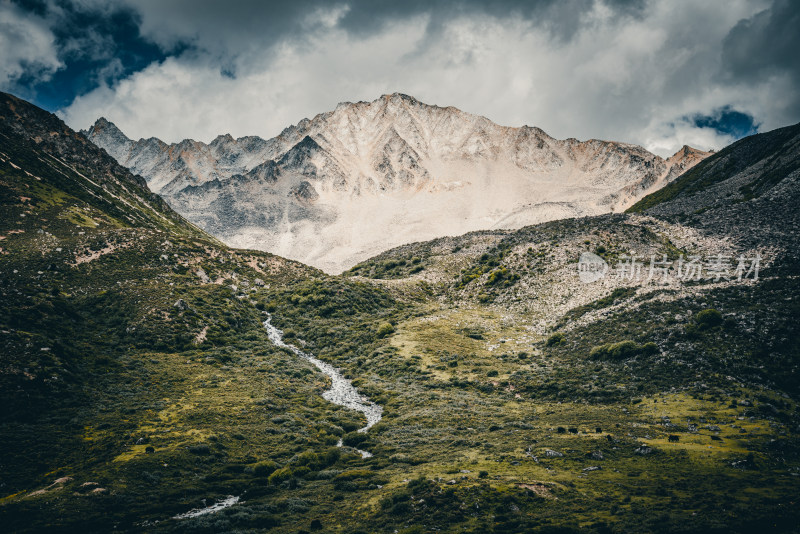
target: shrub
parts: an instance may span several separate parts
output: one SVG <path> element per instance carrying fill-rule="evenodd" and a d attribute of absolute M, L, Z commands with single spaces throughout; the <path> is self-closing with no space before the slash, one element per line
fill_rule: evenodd
<path fill-rule="evenodd" d="M 317 471 L 333 464 L 339 460 L 341 452 L 338 448 L 332 448 L 324 453 L 316 453 L 310 450 L 308 450 L 300 454 L 295 458 L 294 463 L 299 466 L 306 466 L 313 471 Z"/>
<path fill-rule="evenodd" d="M 279 467 L 275 462 L 271 460 L 260 462 L 253 467 L 253 471 L 255 475 L 263 477 L 269 476 L 271 474 Z"/>
<path fill-rule="evenodd" d="M 201 455 L 205 455 L 210 453 L 210 447 L 206 444 L 195 444 L 197 445 L 192 445 L 188 447 L 189 452 L 193 454 Z"/>
<path fill-rule="evenodd" d="M 299 478 L 304 476 L 310 472 L 312 472 L 310 468 L 306 466 L 299 466 L 292 469 L 291 470 L 291 474 L 292 478 Z"/>
<path fill-rule="evenodd" d="M 364 433 L 352 432 L 345 435 L 342 440 L 343 444 L 350 447 L 356 447 L 368 439 L 368 436 Z"/>
<path fill-rule="evenodd" d="M 510 272 L 505 267 L 501 267 L 490 273 L 486 283 L 487 286 L 492 286 L 497 285 L 503 282 L 502 286 L 507 287 L 513 285 L 520 277 L 518 274 Z"/>
<path fill-rule="evenodd" d="M 273 472 L 268 478 L 268 482 L 273 485 L 276 485 L 280 483 L 293 477 L 294 475 L 293 471 L 291 467 L 284 467 Z"/>
<path fill-rule="evenodd" d="M 557 332 L 548 337 L 546 342 L 546 346 L 553 346 L 562 343 L 565 339 L 565 335 L 561 332 Z"/>
<path fill-rule="evenodd" d="M 487 478 L 489 474 L 488 471 L 482 470 L 478 473 L 479 478 Z"/>
<path fill-rule="evenodd" d="M 390 322 L 384 322 L 380 324 L 377 330 L 377 335 L 380 337 L 385 337 L 395 332 L 395 328 Z"/>
<path fill-rule="evenodd" d="M 341 452 L 339 448 L 331 448 L 322 456 L 322 460 L 325 466 L 330 466 L 334 464 L 339 460 L 341 456 Z"/>
<path fill-rule="evenodd" d="M 712 308 L 703 310 L 697 313 L 695 320 L 697 324 L 701 329 L 712 328 L 721 324 L 722 324 L 723 320 L 722 314 L 717 310 Z"/>
<path fill-rule="evenodd" d="M 312 469 L 319 469 L 322 463 L 320 458 L 317 454 L 310 450 L 308 450 L 298 455 L 295 461 L 298 465 L 303 466 L 307 466 Z"/>

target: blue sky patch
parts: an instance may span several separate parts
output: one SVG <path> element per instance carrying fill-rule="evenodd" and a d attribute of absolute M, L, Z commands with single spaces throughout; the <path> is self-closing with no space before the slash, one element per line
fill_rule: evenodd
<path fill-rule="evenodd" d="M 709 115 L 695 114 L 688 119 L 696 126 L 702 128 L 711 128 L 722 134 L 729 135 L 738 139 L 757 133 L 759 124 L 756 123 L 752 115 L 735 110 L 730 106 L 725 106 L 715 110 Z"/>

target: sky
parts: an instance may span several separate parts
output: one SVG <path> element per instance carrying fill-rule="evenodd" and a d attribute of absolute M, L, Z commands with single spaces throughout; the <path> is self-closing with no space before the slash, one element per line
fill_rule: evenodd
<path fill-rule="evenodd" d="M 556 138 L 603 139 L 635 143 L 665 157 L 686 144 L 703 149 L 719 149 L 740 137 L 800 122 L 800 2 L 789 0 L 623 0 L 498 0 L 494 1 L 298 0 L 279 2 L 253 0 L 0 0 L 0 87 L 57 114 L 76 130 L 86 128 L 103 115 L 133 139 L 156 136 L 169 143 L 189 138 L 208 142 L 219 134 L 273 136 L 303 118 L 334 109 L 341 101 L 371 101 L 383 94 L 402 92 L 430 105 L 453 106 L 508 126 L 535 125 Z"/>

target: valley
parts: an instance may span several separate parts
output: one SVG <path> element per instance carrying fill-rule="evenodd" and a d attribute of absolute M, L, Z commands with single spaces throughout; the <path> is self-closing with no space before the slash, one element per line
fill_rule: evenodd
<path fill-rule="evenodd" d="M 0 517 L 9 532 L 433 532 L 789 532 L 799 523 L 800 450 L 797 222 L 799 125 L 743 139 L 713 155 L 621 213 L 570 217 L 517 228 L 489 229 L 389 247 L 336 275 L 263 251 L 232 248 L 181 217 L 108 154 L 50 114 L 5 93 L 0 104 L 0 297 L 2 301 L 0 391 L 4 408 L 0 428 Z M 663 281 L 610 276 L 588 284 L 578 278 L 578 257 L 588 250 L 617 272 L 630 259 L 763 255 L 760 275 Z M 343 385 L 345 407 L 328 393 L 339 378 L 324 366 L 335 368 L 357 393 Z M 213 513 L 190 514 L 220 503 Z"/>

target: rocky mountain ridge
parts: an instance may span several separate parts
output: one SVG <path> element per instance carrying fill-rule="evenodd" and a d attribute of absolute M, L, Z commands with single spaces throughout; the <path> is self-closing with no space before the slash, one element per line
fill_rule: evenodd
<path fill-rule="evenodd" d="M 665 184 L 709 154 L 686 146 L 666 161 L 636 145 L 596 140 L 554 139 L 537 127 L 502 127 L 487 119 L 452 108 L 428 105 L 406 95 L 394 93 L 369 102 L 341 103 L 335 110 L 298 122 L 271 139 L 222 135 L 207 144 L 189 139 L 171 145 L 154 138 L 131 141 L 113 123 L 101 118 L 84 134 L 125 166 L 140 175 L 182 215 L 231 245 L 267 250 L 336 273 L 391 246 L 480 229 L 514 228 L 554 219 L 620 211 Z"/>

